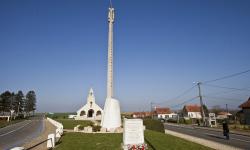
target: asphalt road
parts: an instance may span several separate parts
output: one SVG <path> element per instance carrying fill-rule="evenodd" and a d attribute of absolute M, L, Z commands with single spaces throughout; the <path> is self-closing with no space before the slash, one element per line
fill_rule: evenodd
<path fill-rule="evenodd" d="M 0 150 L 7 150 L 14 147 L 21 146 L 26 142 L 40 135 L 40 134 L 43 130 L 43 118 L 41 117 L 32 117 L 31 119 L 20 122 L 6 127 L 0 129 Z"/>
<path fill-rule="evenodd" d="M 200 138 L 206 139 L 212 141 L 219 142 L 219 143 L 227 145 L 232 146 L 243 149 L 250 150 L 250 136 L 239 135 L 234 134 L 230 134 L 230 139 L 228 140 L 227 141 L 223 135 L 222 131 L 216 131 L 205 129 L 196 128 L 191 126 L 179 126 L 168 124 L 164 124 L 165 129 L 166 129 L 180 133 L 189 135 Z"/>

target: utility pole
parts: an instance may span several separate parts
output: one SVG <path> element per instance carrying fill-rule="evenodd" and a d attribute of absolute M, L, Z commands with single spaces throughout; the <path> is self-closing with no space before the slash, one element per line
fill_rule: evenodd
<path fill-rule="evenodd" d="M 226 109 L 227 113 L 229 113 L 228 108 L 228 104 L 226 104 Z"/>
<path fill-rule="evenodd" d="M 153 104 L 154 103 L 150 102 L 150 107 L 151 111 L 150 109 L 151 113 L 151 119 L 153 119 L 153 107 L 152 109 Z"/>
<path fill-rule="evenodd" d="M 202 117 L 203 125 L 205 125 L 205 115 L 203 107 L 203 102 L 201 93 L 201 89 L 200 86 L 201 82 L 197 82 L 197 85 L 199 90 L 199 94 L 201 109 L 201 113 Z"/>

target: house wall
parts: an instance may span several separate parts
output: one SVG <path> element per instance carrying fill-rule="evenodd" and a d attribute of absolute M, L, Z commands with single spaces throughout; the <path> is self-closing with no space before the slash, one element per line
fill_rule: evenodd
<path fill-rule="evenodd" d="M 165 119 L 174 118 L 172 117 L 178 114 L 172 113 L 170 114 L 158 114 L 158 119 L 162 118 Z"/>
<path fill-rule="evenodd" d="M 202 117 L 201 118 L 201 113 L 199 112 L 188 112 L 188 117 L 194 119 L 201 119 Z"/>
<path fill-rule="evenodd" d="M 245 123 L 248 125 L 250 125 L 250 108 L 245 109 L 247 108 L 243 109 L 244 116 L 245 120 Z"/>

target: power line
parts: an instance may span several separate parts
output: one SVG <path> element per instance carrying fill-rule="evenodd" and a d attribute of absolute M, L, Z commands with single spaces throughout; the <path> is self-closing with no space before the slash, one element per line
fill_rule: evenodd
<path fill-rule="evenodd" d="M 218 99 L 223 100 L 227 100 L 236 102 L 239 101 L 244 101 L 242 100 L 230 98 L 221 97 L 207 96 L 202 96 L 206 98 Z"/>
<path fill-rule="evenodd" d="M 181 103 L 175 105 L 169 106 L 172 108 L 177 107 L 186 103 L 190 102 L 194 100 L 197 100 L 195 99 L 199 97 L 197 96 L 194 97 L 189 99 Z"/>
<path fill-rule="evenodd" d="M 193 88 L 194 90 L 194 87 L 198 86 L 196 85 L 195 85 L 190 88 L 184 91 L 184 92 L 177 96 L 173 98 L 163 102 L 157 103 L 154 104 L 163 104 L 170 101 L 176 100 L 190 92 Z"/>
<path fill-rule="evenodd" d="M 231 87 L 227 87 L 216 85 L 206 84 L 202 84 L 204 85 L 212 87 L 221 88 L 233 90 L 247 91 L 250 91 L 250 89 L 244 88 L 237 88 Z"/>
<path fill-rule="evenodd" d="M 237 90 L 233 89 L 235 90 L 224 91 L 218 92 L 214 92 L 206 94 L 207 95 L 211 95 L 224 94 L 234 92 L 239 90 Z"/>
<path fill-rule="evenodd" d="M 210 80 L 204 82 L 202 83 L 207 83 L 214 82 L 219 80 L 223 80 L 229 78 L 237 76 L 245 73 L 250 72 L 250 69 L 244 71 L 237 73 L 236 73 L 229 75 L 221 77 L 216 79 Z"/>

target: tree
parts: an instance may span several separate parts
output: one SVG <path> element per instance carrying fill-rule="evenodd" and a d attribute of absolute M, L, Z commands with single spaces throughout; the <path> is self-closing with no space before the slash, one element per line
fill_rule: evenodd
<path fill-rule="evenodd" d="M 15 96 L 15 106 L 14 104 L 15 107 L 14 108 L 15 112 L 20 113 L 18 112 L 23 112 L 24 108 L 24 96 L 22 91 L 20 89 L 17 94 Z"/>
<path fill-rule="evenodd" d="M 36 109 L 36 95 L 34 91 L 30 91 L 26 94 L 25 107 L 25 111 L 28 113 L 32 111 L 33 111 L 33 114 Z"/>
<path fill-rule="evenodd" d="M 11 103 L 12 93 L 8 92 L 10 91 L 5 91 L 5 92 L 1 94 L 1 105 L 0 103 L 1 107 L 0 105 L 1 108 L 0 108 L 2 112 L 3 115 L 5 112 L 10 112 L 11 107 Z"/>

